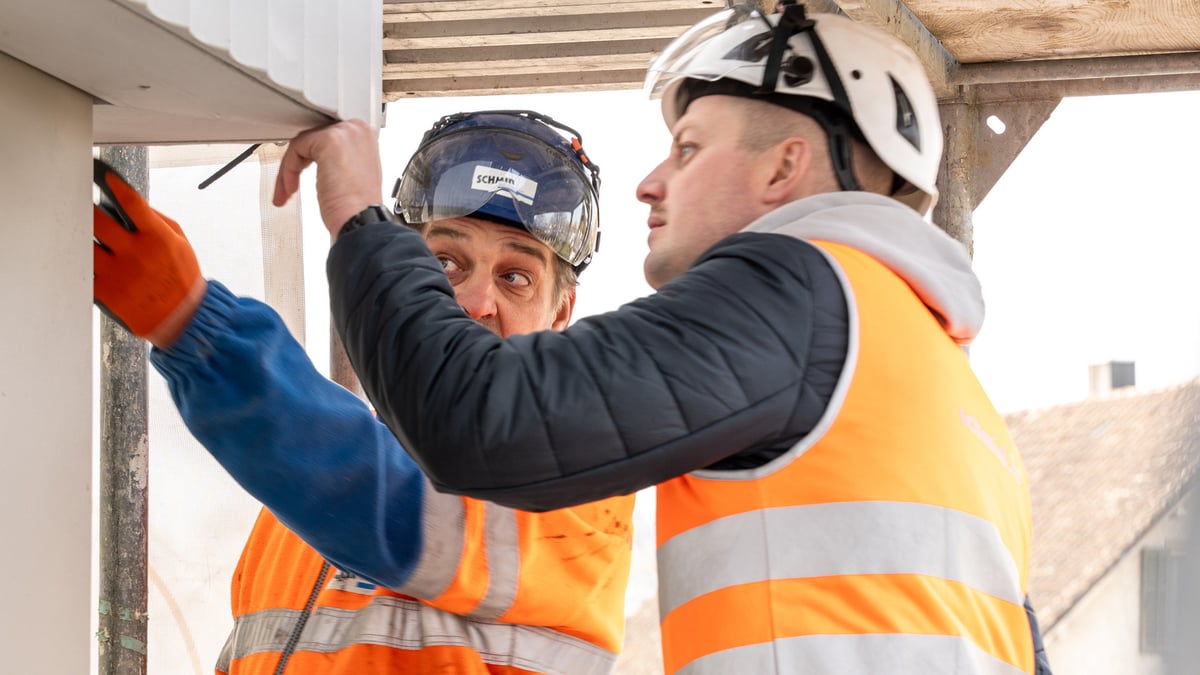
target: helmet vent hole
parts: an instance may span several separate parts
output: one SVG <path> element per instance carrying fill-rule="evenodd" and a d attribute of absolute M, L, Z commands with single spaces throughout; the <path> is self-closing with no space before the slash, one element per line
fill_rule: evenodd
<path fill-rule="evenodd" d="M 893 88 L 895 98 L 896 132 L 903 138 L 911 144 L 914 149 L 921 151 L 921 144 L 920 131 L 915 111 L 907 95 L 895 78 L 889 75 Z"/>
<path fill-rule="evenodd" d="M 855 80 L 862 80 L 862 72 L 856 69 L 851 71 L 850 76 Z"/>

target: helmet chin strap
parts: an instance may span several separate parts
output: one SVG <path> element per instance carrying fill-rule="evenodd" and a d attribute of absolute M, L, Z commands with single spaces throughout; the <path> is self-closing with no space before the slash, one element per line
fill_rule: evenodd
<path fill-rule="evenodd" d="M 805 7 L 794 0 L 783 0 L 779 4 L 782 14 L 774 30 L 771 47 L 764 69 L 763 80 L 755 95 L 776 102 L 785 97 L 777 95 L 776 90 L 784 55 L 791 37 L 805 32 L 812 44 L 823 74 L 834 98 L 834 105 L 841 114 L 827 114 L 818 107 L 785 105 L 811 117 L 819 123 L 826 132 L 832 168 L 842 191 L 856 191 L 861 189 L 853 170 L 853 131 L 848 119 L 853 119 L 851 106 L 841 79 L 815 29 L 816 22 L 806 17 Z"/>
<path fill-rule="evenodd" d="M 833 170 L 842 191 L 858 191 L 862 189 L 854 173 L 853 166 L 853 133 L 844 116 L 840 115 L 825 115 L 819 112 L 815 114 L 809 113 L 825 130 L 827 137 L 827 143 Z"/>

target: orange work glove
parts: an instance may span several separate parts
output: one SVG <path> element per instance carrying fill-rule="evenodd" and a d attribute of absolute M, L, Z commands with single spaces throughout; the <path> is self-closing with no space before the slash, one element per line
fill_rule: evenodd
<path fill-rule="evenodd" d="M 111 167 L 97 158 L 94 162 L 94 182 L 102 194 L 101 203 L 94 206 L 94 302 L 101 310 L 135 334 L 161 346 L 172 342 L 190 319 L 205 287 L 193 249 L 177 223 L 154 209 Z"/>

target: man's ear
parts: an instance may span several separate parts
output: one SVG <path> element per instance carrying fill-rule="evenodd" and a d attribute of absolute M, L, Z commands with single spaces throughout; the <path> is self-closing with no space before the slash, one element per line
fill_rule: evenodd
<path fill-rule="evenodd" d="M 793 136 L 785 139 L 765 153 L 764 161 L 768 163 L 769 172 L 764 187 L 763 198 L 767 203 L 780 204 L 794 200 L 809 174 L 812 162 L 812 145 L 801 136 Z"/>
<path fill-rule="evenodd" d="M 573 286 L 563 291 L 559 304 L 556 310 L 554 319 L 551 328 L 556 331 L 562 331 L 569 325 L 576 299 L 576 288 Z"/>

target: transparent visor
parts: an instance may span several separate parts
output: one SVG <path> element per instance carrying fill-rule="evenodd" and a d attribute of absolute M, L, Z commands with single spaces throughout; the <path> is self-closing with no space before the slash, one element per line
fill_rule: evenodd
<path fill-rule="evenodd" d="M 521 226 L 573 267 L 585 262 L 594 250 L 598 221 L 598 206 L 593 186 L 571 158 L 542 142 L 523 135 L 492 128 L 478 128 L 438 139 L 421 150 L 411 159 L 397 189 L 395 210 L 409 225 L 420 226 L 434 221 L 467 216 L 488 217 Z"/>
<path fill-rule="evenodd" d="M 753 5 L 740 3 L 718 12 L 697 23 L 669 44 L 649 66 L 643 88 L 651 99 L 658 99 L 672 82 L 681 77 L 712 81 L 722 79 L 739 68 L 755 62 L 759 58 L 747 58 L 753 55 L 732 53 L 716 59 L 709 55 L 701 56 L 710 40 L 727 32 L 732 32 L 730 43 L 742 45 L 754 45 L 754 36 L 761 34 L 768 43 L 774 27 Z"/>

